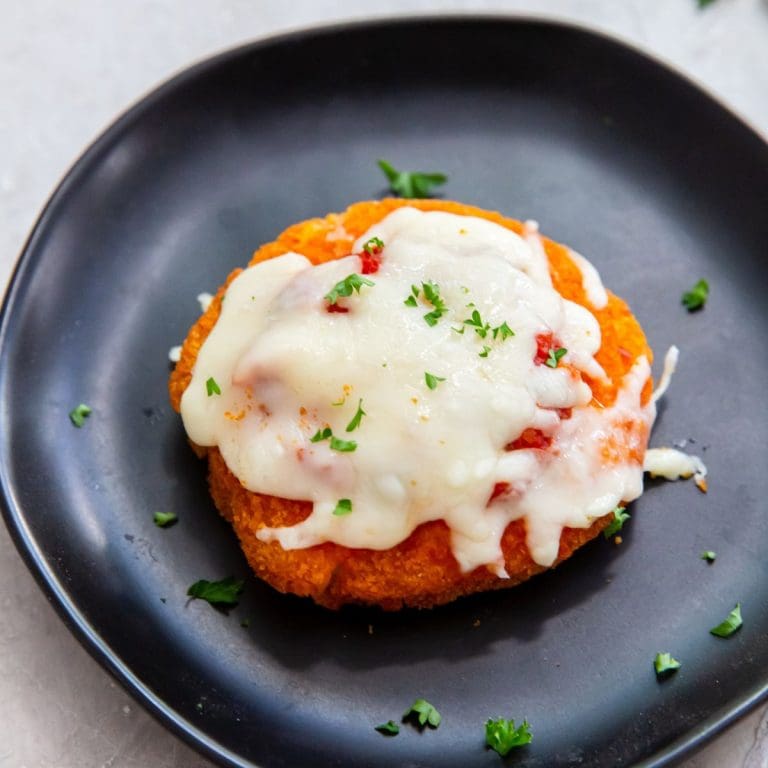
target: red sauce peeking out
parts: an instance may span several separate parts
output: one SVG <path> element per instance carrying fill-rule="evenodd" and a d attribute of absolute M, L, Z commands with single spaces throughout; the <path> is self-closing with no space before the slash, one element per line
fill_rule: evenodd
<path fill-rule="evenodd" d="M 375 274 L 379 269 L 382 258 L 382 247 L 368 242 L 359 256 L 361 263 L 361 270 L 362 274 Z"/>
<path fill-rule="evenodd" d="M 349 311 L 347 307 L 340 306 L 337 302 L 333 304 L 328 304 L 326 307 L 326 311 L 330 313 L 346 313 Z"/>
<path fill-rule="evenodd" d="M 509 451 L 523 449 L 546 449 L 552 444 L 552 438 L 544 434 L 541 430 L 533 428 L 528 428 L 523 431 L 519 437 L 505 446 L 505 450 Z"/>
<path fill-rule="evenodd" d="M 551 332 L 536 334 L 537 351 L 533 362 L 537 365 L 541 365 L 545 363 L 549 356 L 549 350 L 557 345 Z"/>
<path fill-rule="evenodd" d="M 499 482 L 494 485 L 492 493 L 489 499 L 489 504 L 497 498 L 504 495 L 508 493 L 511 485 L 507 482 Z"/>

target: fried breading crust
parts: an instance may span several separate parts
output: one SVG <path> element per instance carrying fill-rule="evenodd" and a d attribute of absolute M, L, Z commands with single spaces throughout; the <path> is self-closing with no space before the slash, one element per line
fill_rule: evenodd
<path fill-rule="evenodd" d="M 525 542 L 526 534 L 523 519 L 510 523 L 503 536 L 502 547 L 509 579 L 501 579 L 484 566 L 462 575 L 451 551 L 449 529 L 443 521 L 424 522 L 403 542 L 387 551 L 352 549 L 330 542 L 305 549 L 285 551 L 278 542 L 263 543 L 255 536 L 260 527 L 292 526 L 310 515 L 312 504 L 249 492 L 229 470 L 217 448 L 192 447 L 208 460 L 210 492 L 219 511 L 233 526 L 254 573 L 280 591 L 313 598 L 318 603 L 334 610 L 347 603 L 380 605 L 386 611 L 408 606 L 425 608 L 443 604 L 470 593 L 513 586 L 547 569 L 532 561 Z M 354 240 L 392 211 L 404 205 L 484 218 L 523 235 L 523 225 L 500 214 L 449 201 L 387 199 L 353 204 L 345 212 L 298 223 L 255 252 L 250 265 L 293 251 L 318 264 L 350 254 Z M 653 357 L 641 327 L 624 302 L 610 293 L 606 308 L 598 310 L 590 305 L 582 286 L 582 274 L 565 247 L 543 237 L 554 287 L 566 298 L 585 306 L 596 316 L 602 331 L 602 345 L 596 358 L 613 382 L 619 382 L 638 356 L 645 355 L 650 362 Z M 194 324 L 184 342 L 180 360 L 170 378 L 169 390 L 172 407 L 179 412 L 181 396 L 189 384 L 199 349 L 216 322 L 226 287 L 242 270 L 232 271 L 205 313 Z M 556 566 L 609 525 L 610 513 L 584 529 L 563 529 Z M 593 407 L 610 406 L 618 393 L 613 383 L 586 379 L 594 394 Z M 643 403 L 650 397 L 652 385 L 649 379 L 643 392 Z M 644 433 L 641 444 L 648 442 Z"/>

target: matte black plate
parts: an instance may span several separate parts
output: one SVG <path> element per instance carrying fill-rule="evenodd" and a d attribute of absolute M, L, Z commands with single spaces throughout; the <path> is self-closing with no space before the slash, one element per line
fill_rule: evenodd
<path fill-rule="evenodd" d="M 27 563 L 84 645 L 157 715 L 224 764 L 272 766 L 497 766 L 497 754 L 484 750 L 484 722 L 490 715 L 529 719 L 536 741 L 508 759 L 519 766 L 666 764 L 765 696 L 768 679 L 767 366 L 764 299 L 768 278 L 768 148 L 754 133 L 690 83 L 636 51 L 585 30 L 540 21 L 452 19 L 374 23 L 303 33 L 247 46 L 194 67 L 131 108 L 78 162 L 49 203 L 23 254 L 2 317 L 0 445 L 6 521 Z M 631 302 L 659 355 L 674 341 L 683 349 L 680 367 L 656 427 L 655 445 L 691 438 L 711 469 L 711 492 L 703 497 L 691 483 L 655 484 L 635 507 L 621 547 L 600 538 L 559 569 L 513 591 L 469 599 L 429 612 L 325 611 L 304 600 L 278 595 L 251 577 L 234 537 L 208 501 L 203 467 L 193 456 L 166 399 L 167 355 L 197 316 L 196 293 L 213 289 L 260 244 L 290 224 L 385 192 L 374 160 L 383 156 L 398 166 L 448 172 L 446 196 L 541 222 L 543 231 L 590 256 L 611 288 Z M 248 578 L 242 604 L 228 616 L 184 597 L 191 582 L 230 574 Z M 372 725 L 399 716 L 417 695 L 430 699 L 444 715 L 440 730 L 383 738 Z M 712 299 L 701 313 L 687 314 L 679 294 L 702 276 L 711 281 Z M 728 641 L 707 632 L 742 600 L 745 627 Z M 651 665 L 657 651 L 671 651 L 684 665 L 674 677 L 659 685 Z M 66 413 L 81 400 L 95 409 L 83 430 L 71 427 Z M 178 511 L 179 525 L 162 531 L 151 522 L 153 510 Z M 711 567 L 698 557 L 705 548 L 719 553 Z"/>

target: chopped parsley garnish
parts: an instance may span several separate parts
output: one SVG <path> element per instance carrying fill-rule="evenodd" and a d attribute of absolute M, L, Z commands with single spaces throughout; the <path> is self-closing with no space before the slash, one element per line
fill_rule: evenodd
<path fill-rule="evenodd" d="M 664 677 L 669 675 L 681 667 L 680 662 L 673 658 L 670 653 L 658 653 L 657 654 L 654 660 L 654 666 L 657 677 Z"/>
<path fill-rule="evenodd" d="M 349 297 L 355 292 L 360 293 L 362 286 L 375 286 L 374 282 L 355 273 L 349 275 L 341 281 L 337 283 L 329 293 L 323 297 L 332 305 L 336 304 L 339 297 Z"/>
<path fill-rule="evenodd" d="M 352 504 L 351 500 L 346 498 L 338 500 L 332 514 L 336 516 L 343 516 L 352 513 Z"/>
<path fill-rule="evenodd" d="M 206 389 L 208 397 L 210 397 L 213 395 L 221 395 L 221 391 L 219 386 L 216 381 L 213 377 L 209 377 L 206 382 Z"/>
<path fill-rule="evenodd" d="M 346 400 L 346 396 L 342 396 L 338 401 L 334 401 L 330 404 L 335 407 L 343 406 Z"/>
<path fill-rule="evenodd" d="M 232 577 L 228 577 L 222 580 L 212 582 L 204 579 L 196 582 L 188 588 L 187 595 L 193 598 L 205 600 L 213 605 L 232 605 L 236 604 L 238 595 L 242 592 L 244 584 L 244 580 L 237 580 Z"/>
<path fill-rule="evenodd" d="M 428 325 L 434 326 L 447 310 L 444 300 L 440 297 L 439 286 L 430 282 L 422 283 L 422 288 L 426 301 L 434 307 L 433 311 L 424 315 L 424 318 Z"/>
<path fill-rule="evenodd" d="M 438 285 L 430 282 L 423 282 L 421 289 L 414 285 L 411 286 L 411 294 L 404 302 L 405 306 L 415 307 L 419 306 L 417 300 L 421 292 L 423 291 L 425 302 L 432 305 L 434 309 L 430 312 L 424 315 L 424 320 L 429 326 L 434 326 L 438 321 L 447 311 L 447 307 L 444 301 L 440 295 L 440 290 Z"/>
<path fill-rule="evenodd" d="M 418 287 L 412 284 L 411 289 L 411 295 L 404 302 L 405 305 L 411 307 L 417 307 L 417 301 L 420 291 Z"/>
<path fill-rule="evenodd" d="M 354 441 L 346 441 L 334 436 L 330 427 L 326 427 L 322 429 L 318 429 L 316 433 L 310 438 L 310 442 L 315 443 L 321 442 L 330 439 L 330 449 L 341 452 L 352 452 L 356 450 L 358 444 Z"/>
<path fill-rule="evenodd" d="M 625 522 L 630 519 L 631 516 L 625 511 L 625 507 L 617 506 L 613 511 L 614 518 L 604 530 L 604 537 L 607 539 L 621 531 Z"/>
<path fill-rule="evenodd" d="M 504 757 L 514 748 L 529 744 L 533 738 L 528 721 L 524 719 L 519 727 L 515 727 L 515 721 L 502 718 L 496 720 L 490 719 L 485 723 L 485 731 L 486 745 L 496 751 L 500 756 Z"/>
<path fill-rule="evenodd" d="M 471 318 L 464 321 L 464 324 L 473 328 L 479 337 L 485 339 L 491 326 L 487 323 L 484 323 L 478 310 L 474 309 L 472 313 Z"/>
<path fill-rule="evenodd" d="M 406 720 L 415 715 L 419 726 L 422 727 L 428 724 L 431 728 L 437 728 L 441 722 L 441 716 L 435 707 L 423 698 L 417 698 L 411 706 L 407 709 L 403 715 L 403 720 Z"/>
<path fill-rule="evenodd" d="M 701 279 L 688 291 L 683 293 L 681 299 L 682 304 L 690 311 L 698 310 L 704 306 L 708 297 L 709 287 L 707 280 Z"/>
<path fill-rule="evenodd" d="M 383 249 L 384 243 L 381 239 L 377 237 L 372 237 L 363 245 L 363 249 L 366 253 L 371 254 L 378 250 Z"/>
<path fill-rule="evenodd" d="M 318 429 L 314 436 L 310 438 L 310 442 L 315 443 L 323 441 L 329 439 L 332 435 L 332 430 L 328 427 L 322 429 Z"/>
<path fill-rule="evenodd" d="M 697 0 L 697 2 L 699 9 L 701 9 L 705 8 L 715 2 L 715 0 Z"/>
<path fill-rule="evenodd" d="M 430 390 L 435 390 L 439 382 L 444 382 L 446 379 L 427 372 L 425 372 L 425 382 L 427 386 Z"/>
<path fill-rule="evenodd" d="M 351 432 L 359 427 L 363 416 L 367 415 L 365 411 L 362 408 L 362 399 L 359 400 L 357 411 L 349 423 L 346 428 L 346 432 Z"/>
<path fill-rule="evenodd" d="M 735 607 L 729 614 L 725 620 L 710 630 L 710 634 L 723 638 L 729 637 L 741 627 L 743 623 L 741 613 L 741 604 L 737 603 Z"/>
<path fill-rule="evenodd" d="M 154 523 L 159 527 L 166 527 L 174 524 L 178 520 L 178 516 L 172 512 L 155 512 L 153 516 Z"/>
<path fill-rule="evenodd" d="M 69 413 L 69 417 L 73 425 L 78 428 L 82 428 L 87 417 L 92 413 L 92 409 L 87 405 L 82 403 L 78 405 Z"/>
<path fill-rule="evenodd" d="M 390 720 L 385 723 L 375 726 L 375 730 L 385 735 L 389 735 L 391 736 L 398 735 L 400 730 L 399 725 L 394 722 L 394 721 Z"/>
<path fill-rule="evenodd" d="M 702 552 L 701 558 L 709 563 L 713 563 L 716 559 L 717 556 L 715 552 L 710 550 Z"/>
<path fill-rule="evenodd" d="M 499 335 L 502 342 L 507 338 L 515 335 L 513 330 L 509 327 L 505 320 L 502 324 L 492 329 L 492 333 L 494 341 Z"/>
<path fill-rule="evenodd" d="M 491 347 L 486 345 L 484 345 L 482 351 L 478 353 L 480 357 L 485 358 L 487 358 L 490 351 L 491 351 Z"/>
<path fill-rule="evenodd" d="M 340 452 L 354 452 L 357 447 L 357 442 L 352 440 L 348 441 L 344 440 L 331 435 L 330 442 L 330 449 Z"/>
<path fill-rule="evenodd" d="M 398 171 L 385 160 L 378 160 L 378 165 L 389 181 L 391 191 L 404 198 L 429 198 L 432 187 L 444 184 L 448 177 L 444 174 L 436 172 L 429 173 L 419 172 Z"/>
<path fill-rule="evenodd" d="M 548 357 L 545 363 L 548 367 L 553 368 L 557 368 L 559 362 L 562 357 L 567 353 L 567 349 L 561 347 L 556 349 L 554 348 L 550 348 L 548 353 Z"/>

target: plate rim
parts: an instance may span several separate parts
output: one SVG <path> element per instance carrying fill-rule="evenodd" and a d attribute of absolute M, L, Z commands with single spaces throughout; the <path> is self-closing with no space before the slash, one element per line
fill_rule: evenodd
<path fill-rule="evenodd" d="M 402 26 L 494 23 L 515 26 L 535 26 L 578 34 L 598 40 L 601 44 L 629 51 L 644 62 L 677 79 L 715 104 L 761 144 L 768 149 L 768 135 L 711 90 L 708 86 L 661 55 L 649 52 L 621 35 L 577 21 L 540 14 L 520 12 L 454 12 L 382 15 L 291 27 L 229 47 L 194 60 L 145 90 L 109 121 L 75 158 L 59 179 L 40 211 L 17 257 L 0 304 L 0 363 L 9 342 L 18 294 L 26 277 L 37 266 L 32 254 L 58 210 L 101 152 L 119 142 L 120 136 L 144 112 L 177 88 L 224 63 L 250 52 L 287 45 L 300 45 L 304 40 L 350 33 L 359 34 L 371 29 Z M 227 768 L 261 768 L 213 739 L 169 706 L 142 682 L 99 635 L 48 565 L 30 530 L 9 478 L 5 461 L 0 460 L 0 512 L 16 550 L 48 602 L 81 646 L 105 670 L 152 716 L 175 735 L 207 758 Z M 768 699 L 768 674 L 765 681 L 745 694 L 735 706 L 726 705 L 667 745 L 635 764 L 644 768 L 663 768 L 691 756 L 740 718 Z M 5 402 L 0 402 L 0 420 L 6 420 Z"/>

